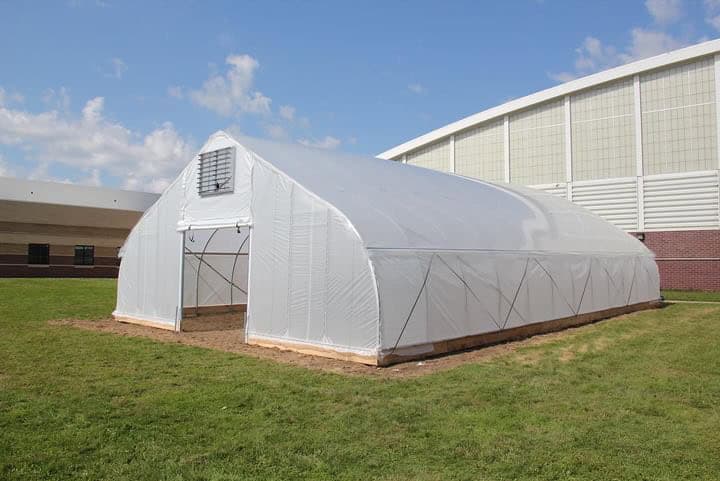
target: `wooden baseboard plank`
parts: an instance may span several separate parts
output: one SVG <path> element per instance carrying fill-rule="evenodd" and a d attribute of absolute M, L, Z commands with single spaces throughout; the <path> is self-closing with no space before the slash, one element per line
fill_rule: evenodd
<path fill-rule="evenodd" d="M 381 352 L 378 361 L 378 366 L 388 366 L 393 364 L 432 357 L 473 348 L 478 348 L 506 342 L 520 340 L 536 335 L 558 331 L 641 310 L 662 307 L 662 302 L 658 300 L 609 309 L 553 320 L 529 324 L 508 329 L 447 340 L 402 347 L 393 351 L 387 350 Z"/>

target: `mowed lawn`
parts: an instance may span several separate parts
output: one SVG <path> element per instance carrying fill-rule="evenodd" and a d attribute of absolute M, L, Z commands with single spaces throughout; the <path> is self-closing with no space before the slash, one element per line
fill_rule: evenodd
<path fill-rule="evenodd" d="M 395 380 L 335 375 L 220 352 L 47 324 L 50 319 L 107 317 L 114 306 L 115 281 L 107 280 L 0 280 L 0 480 L 191 480 L 272 479 L 505 480 L 719 479 L 720 467 L 720 305 L 682 304 L 589 325 L 546 343 L 529 346 L 503 356 L 422 377 Z"/>
<path fill-rule="evenodd" d="M 720 292 L 711 292 L 689 291 L 669 290 L 661 292 L 666 300 L 688 301 L 699 302 L 720 302 Z"/>

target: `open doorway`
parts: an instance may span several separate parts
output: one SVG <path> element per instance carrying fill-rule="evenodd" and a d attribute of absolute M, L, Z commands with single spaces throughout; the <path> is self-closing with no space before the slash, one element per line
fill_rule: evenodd
<path fill-rule="evenodd" d="M 244 330 L 248 298 L 248 278 L 250 231 L 246 225 L 242 227 L 207 229 L 192 229 L 185 232 L 184 240 L 183 291 L 183 313 L 180 331 Z"/>

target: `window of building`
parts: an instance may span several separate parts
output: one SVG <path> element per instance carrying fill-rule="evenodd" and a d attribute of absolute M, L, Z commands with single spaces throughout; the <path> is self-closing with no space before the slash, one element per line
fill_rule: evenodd
<path fill-rule="evenodd" d="M 82 245 L 76 245 L 74 251 L 74 265 L 94 265 L 94 246 Z"/>
<path fill-rule="evenodd" d="M 28 244 L 28 264 L 49 265 L 49 244 Z"/>

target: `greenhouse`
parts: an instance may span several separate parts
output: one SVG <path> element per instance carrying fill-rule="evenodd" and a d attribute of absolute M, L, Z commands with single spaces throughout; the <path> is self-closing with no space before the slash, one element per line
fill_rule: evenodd
<path fill-rule="evenodd" d="M 116 319 L 182 331 L 183 317 L 227 309 L 246 310 L 243 335 L 248 343 L 373 364 L 383 365 L 545 332 L 655 305 L 660 297 L 657 267 L 653 255 L 641 242 L 581 207 L 549 194 L 515 186 L 495 184 L 390 161 L 247 138 L 236 139 L 223 132 L 215 133 L 138 223 L 122 248 Z"/>

